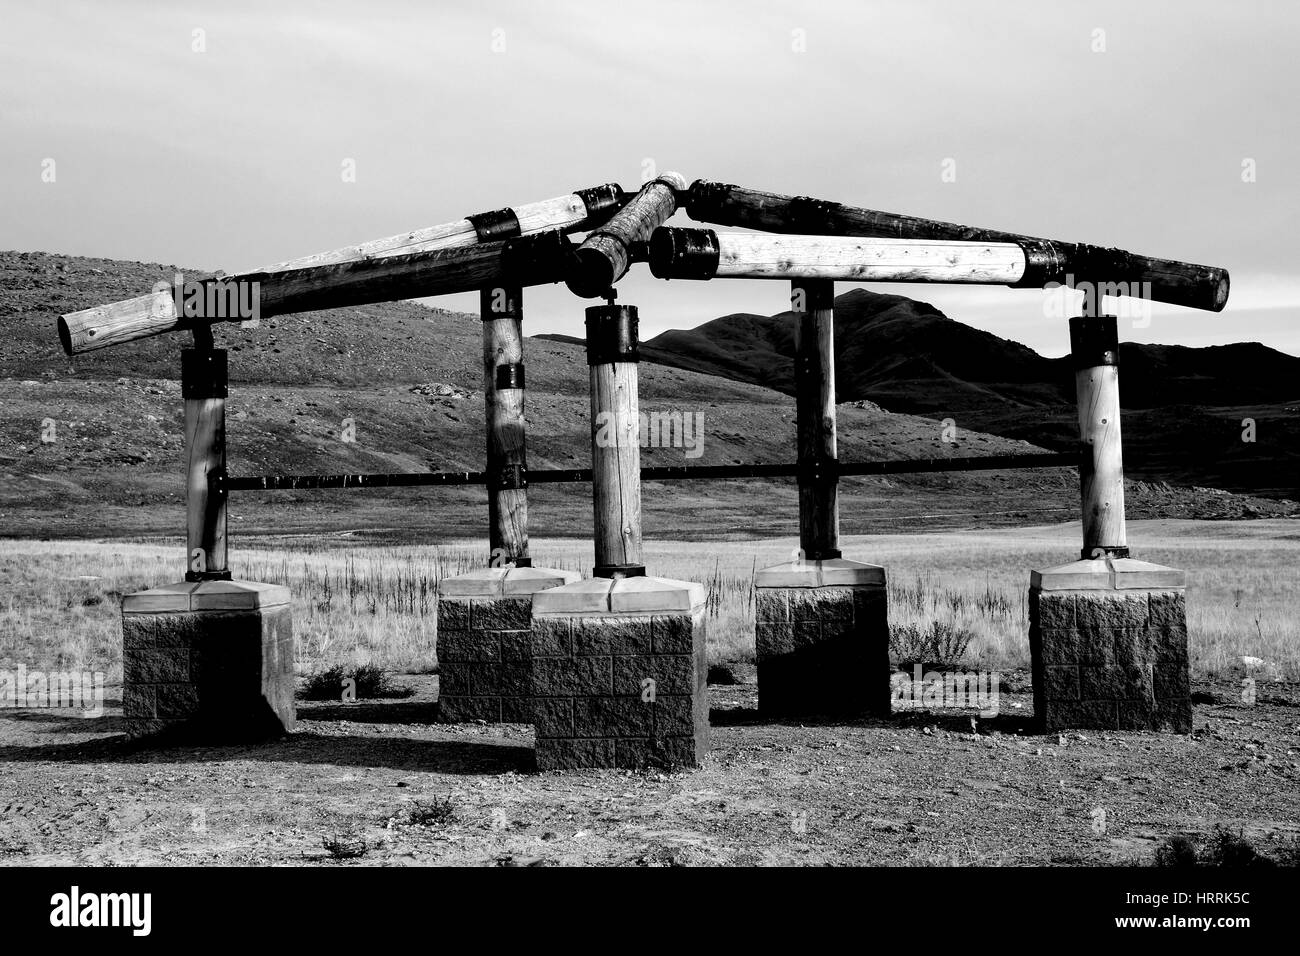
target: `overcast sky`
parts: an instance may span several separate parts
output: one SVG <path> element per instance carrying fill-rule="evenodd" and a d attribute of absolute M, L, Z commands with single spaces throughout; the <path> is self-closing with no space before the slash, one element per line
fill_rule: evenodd
<path fill-rule="evenodd" d="M 614 180 L 635 189 L 647 167 L 760 188 L 1227 267 L 1232 273 L 1231 303 L 1222 315 L 1155 306 L 1151 321 L 1121 322 L 1124 339 L 1196 345 L 1255 340 L 1300 355 L 1300 181 L 1300 5 L 1288 2 L 855 2 L 620 3 L 541 0 L 514 3 L 84 2 L 0 0 L 0 246 L 235 271 Z M 621 300 L 641 307 L 643 337 L 736 311 L 773 313 L 789 305 L 785 282 L 658 282 L 641 265 L 620 286 Z M 1068 349 L 1067 330 L 1036 291 L 932 286 L 873 286 L 932 301 L 952 317 L 1055 355 Z M 527 331 L 581 333 L 583 303 L 558 285 L 526 292 Z M 455 296 L 439 304 L 474 312 L 477 296 Z M 355 182 L 343 181 L 347 160 L 355 162 Z"/>

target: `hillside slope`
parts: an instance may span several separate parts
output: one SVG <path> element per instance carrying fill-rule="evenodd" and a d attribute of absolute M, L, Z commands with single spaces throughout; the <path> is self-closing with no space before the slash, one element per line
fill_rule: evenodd
<path fill-rule="evenodd" d="M 1300 359 L 1252 342 L 1205 348 L 1122 343 L 1120 378 L 1129 473 L 1149 480 L 1215 486 L 1280 497 L 1300 497 Z M 955 420 L 959 426 L 1016 437 L 1057 450 L 1068 450 L 1076 442 L 1073 371 L 1068 358 L 1047 359 L 1021 344 L 954 321 L 927 303 L 855 289 L 835 298 L 837 392 L 841 401 L 867 399 L 892 410 Z M 793 395 L 794 314 L 786 312 L 771 316 L 731 314 L 689 330 L 666 331 L 647 342 L 641 351 L 646 360 L 759 384 Z M 1244 418 L 1256 421 L 1256 441 L 1242 441 Z"/>
<path fill-rule="evenodd" d="M 183 530 L 182 413 L 177 376 L 185 335 L 167 335 L 68 359 L 54 334 L 57 314 L 142 293 L 175 270 L 164 266 L 27 253 L 0 253 L 0 391 L 0 535 L 175 534 Z M 266 319 L 258 329 L 217 326 L 216 342 L 230 351 L 231 394 L 228 403 L 229 468 L 232 474 L 472 470 L 483 462 L 480 320 L 404 302 Z M 844 532 L 1072 518 L 1077 511 L 1077 479 L 1071 470 L 847 479 L 842 506 Z M 386 492 L 239 493 L 231 504 L 232 532 L 248 534 L 357 529 L 410 541 L 482 535 L 485 523 L 482 488 L 434 488 Z M 795 453 L 792 399 L 766 387 L 647 362 L 641 368 L 642 409 L 702 416 L 703 448 L 646 448 L 645 464 L 712 464 L 790 461 Z M 793 481 L 647 484 L 646 535 L 709 537 L 796 533 L 797 505 Z M 588 371 L 580 345 L 532 338 L 527 342 L 529 463 L 535 468 L 588 465 Z M 863 401 L 840 406 L 840 455 L 845 460 L 1002 454 L 1035 450 L 1024 441 L 962 429 L 958 443 L 944 443 L 936 419 L 893 413 Z M 539 484 L 532 489 L 531 525 L 537 534 L 590 534 L 589 488 Z M 1149 497 L 1154 514 L 1198 514 L 1206 511 L 1200 496 L 1161 491 Z M 1210 502 L 1210 514 L 1235 515 L 1254 505 L 1229 498 Z M 343 441 L 344 421 L 351 418 L 356 442 Z"/>

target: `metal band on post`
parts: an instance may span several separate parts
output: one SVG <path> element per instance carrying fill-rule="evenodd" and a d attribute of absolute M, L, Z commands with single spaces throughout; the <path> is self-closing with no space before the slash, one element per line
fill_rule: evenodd
<path fill-rule="evenodd" d="M 585 312 L 587 360 L 590 369 L 593 503 L 595 564 L 592 575 L 607 578 L 643 576 L 646 570 L 642 558 L 637 350 L 638 311 L 634 306 L 616 305 L 612 295 L 606 305 L 589 307 Z"/>

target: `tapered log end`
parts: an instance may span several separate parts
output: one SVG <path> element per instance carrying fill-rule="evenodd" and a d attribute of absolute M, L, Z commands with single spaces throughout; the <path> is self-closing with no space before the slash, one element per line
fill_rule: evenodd
<path fill-rule="evenodd" d="M 65 316 L 60 316 L 57 323 L 59 339 L 63 349 L 68 356 L 72 356 L 74 352 L 71 335 L 71 331 L 67 323 Z"/>
<path fill-rule="evenodd" d="M 579 247 L 570 261 L 569 269 L 565 279 L 566 285 L 575 295 L 585 298 L 597 298 L 608 292 L 616 280 L 614 265 L 606 255 L 595 249 Z"/>

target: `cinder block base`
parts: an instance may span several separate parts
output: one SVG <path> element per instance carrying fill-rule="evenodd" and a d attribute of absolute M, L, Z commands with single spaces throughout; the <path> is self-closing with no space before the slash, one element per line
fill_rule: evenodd
<path fill-rule="evenodd" d="M 439 582 L 437 655 L 439 668 L 438 720 L 451 723 L 476 721 L 516 723 L 531 723 L 531 656 L 529 640 L 533 594 L 578 580 L 579 574 L 550 568 L 485 568 Z"/>
<path fill-rule="evenodd" d="M 1130 559 L 1080 561 L 1032 573 L 1029 594 L 1031 662 L 1035 711 L 1041 728 L 1046 732 L 1077 728 L 1120 730 L 1169 730 L 1187 734 L 1192 727 L 1185 604 L 1185 575 L 1181 571 Z"/>
<path fill-rule="evenodd" d="M 163 736 L 196 739 L 212 743 L 239 743 L 273 738 L 293 728 L 295 721 L 294 643 L 289 590 L 282 586 L 240 581 L 181 582 L 125 596 L 122 602 L 124 688 L 123 707 L 129 737 Z"/>
<path fill-rule="evenodd" d="M 771 718 L 890 716 L 891 700 L 887 599 L 884 568 L 843 559 L 798 562 L 765 569 L 756 574 L 756 642 L 760 714 Z"/>
<path fill-rule="evenodd" d="M 646 577 L 617 579 L 590 579 L 539 593 L 534 597 L 531 639 L 537 768 L 541 770 L 584 768 L 698 767 L 709 745 L 704 587 L 698 584 Z"/>

